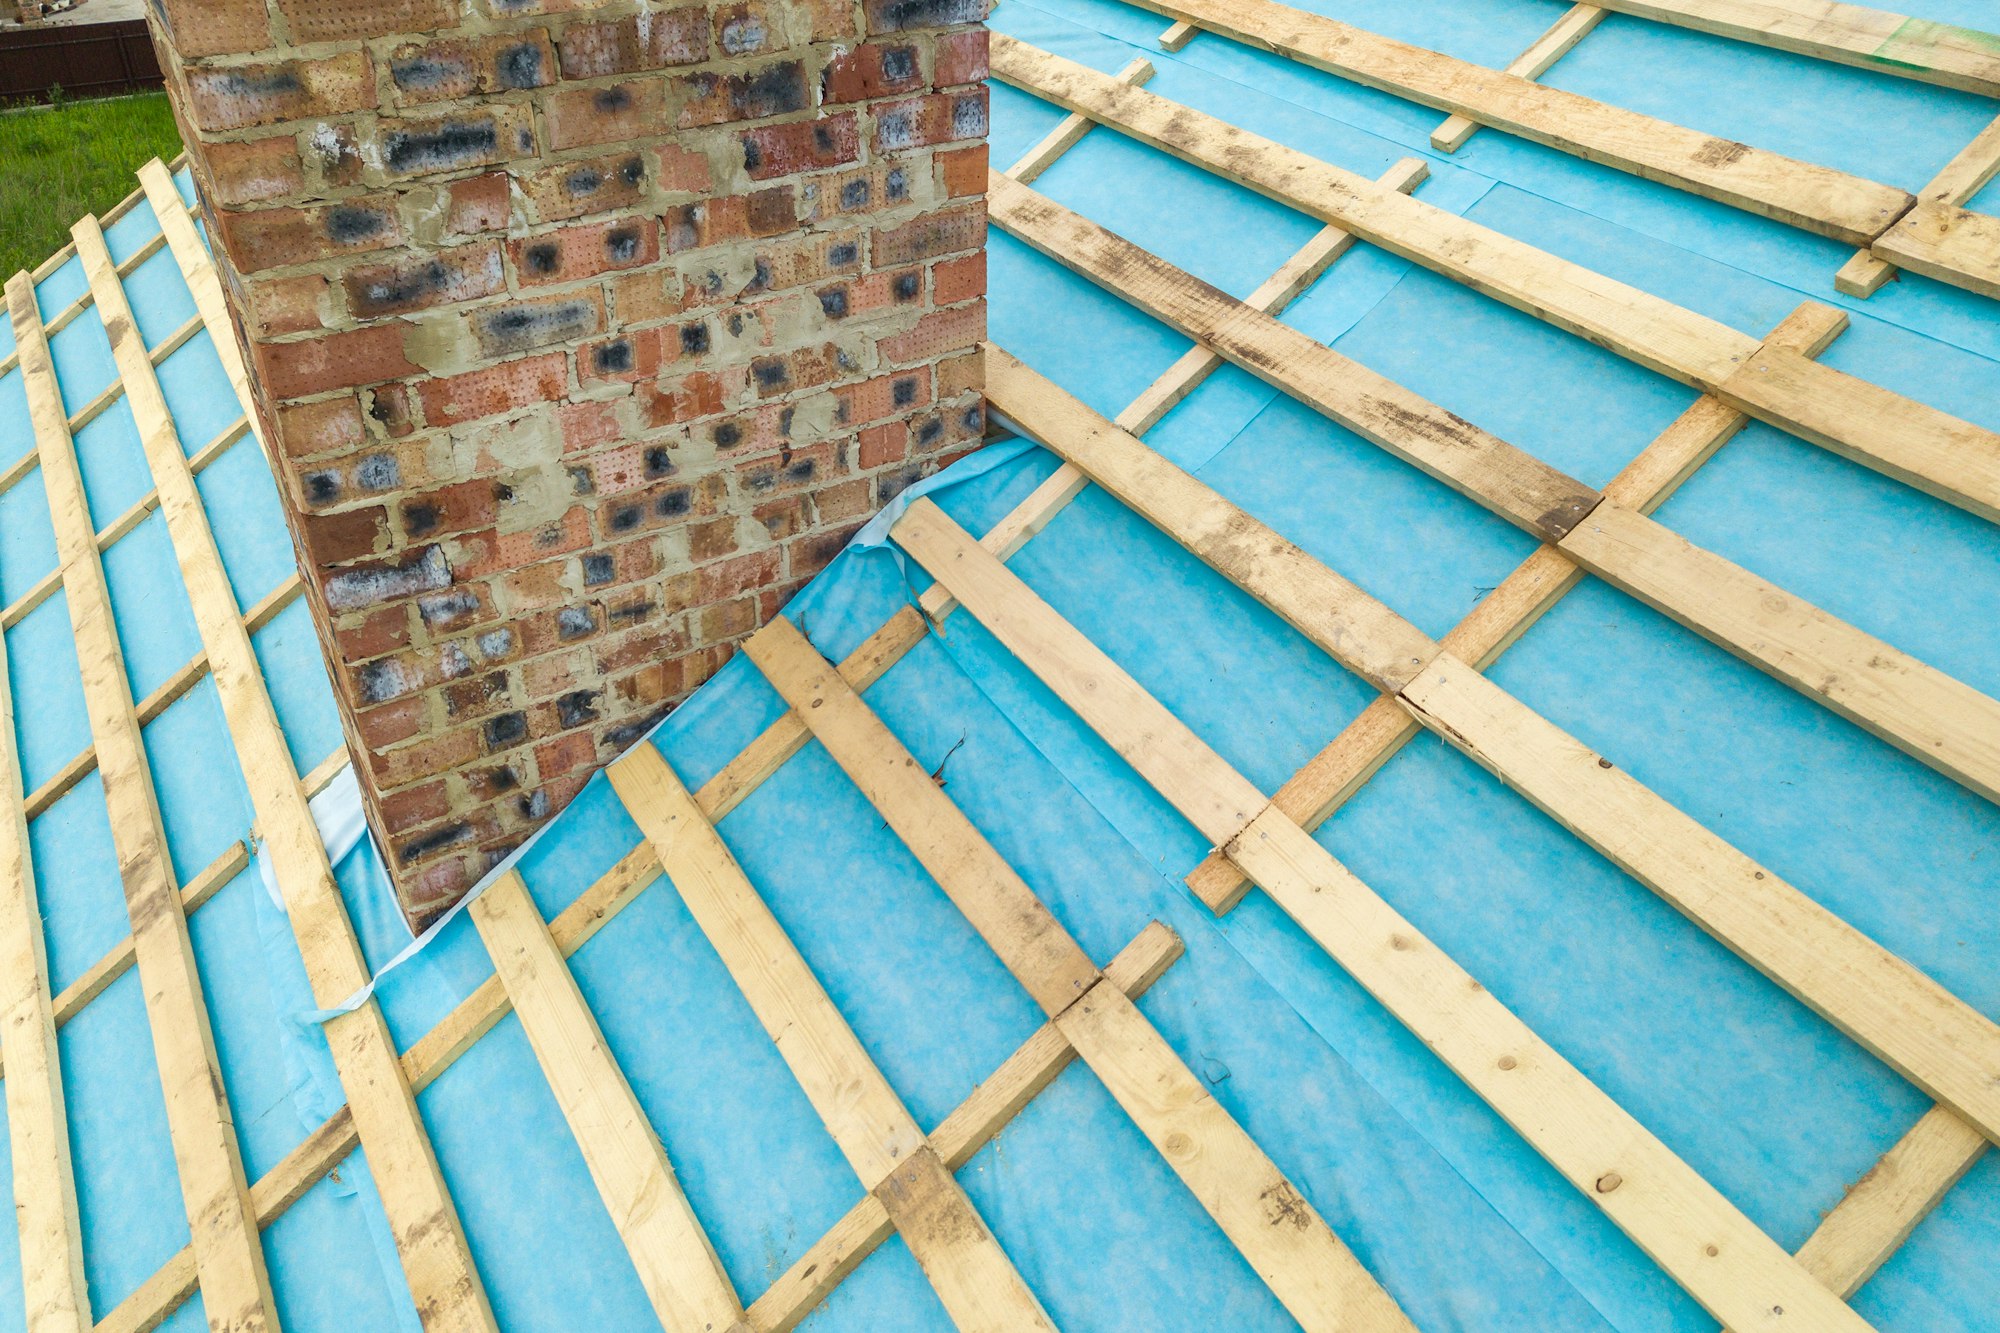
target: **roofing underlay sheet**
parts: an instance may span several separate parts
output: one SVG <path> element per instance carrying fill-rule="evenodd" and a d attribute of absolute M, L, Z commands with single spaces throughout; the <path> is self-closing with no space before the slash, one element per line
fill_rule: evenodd
<path fill-rule="evenodd" d="M 1181 882 L 1210 845 L 967 613 L 943 621 L 865 697 L 1100 965 L 1156 919 L 1187 949 L 1138 1006 L 1426 1333 L 1573 1330 L 1710 1333 L 1716 1322 L 1259 892 L 1217 918 Z M 1791 1250 L 1931 1105 L 1923 1094 L 1456 750 L 1420 733 L 1315 836 L 1778 1242 Z M 1504 688 L 1990 1017 L 2000 1017 L 2000 810 L 1599 580 L 1585 579 L 1489 670 Z M 1988 299 L 1909 275 L 1861 303 L 1831 285 L 1852 248 L 1485 129 L 1452 157 L 1428 150 L 1440 114 L 1206 33 L 1168 54 L 1159 16 L 1103 0 L 1004 0 L 993 27 L 1108 73 L 1143 55 L 1158 69 L 1147 89 L 1371 177 L 1411 154 L 1431 169 L 1416 197 L 1761 336 L 1807 298 L 1844 307 L 1853 322 L 1821 359 L 1985 426 L 2000 428 L 2000 324 Z M 862 1196 L 854 1175 L 670 883 L 648 886 L 570 958 L 573 973 L 738 1292 L 753 1300 Z M 721 835 L 919 1124 L 934 1127 L 1042 1023 L 1042 1015 L 825 751 L 812 742 L 719 823 Z M 958 1174 L 968 1195 L 1060 1328 L 1169 1330 L 1289 1327 L 1285 1312 L 1087 1067 L 1072 1064 Z M 1666 526 L 1976 687 L 2000 695 L 2000 544 L 1992 524 L 1762 424 L 1750 424 L 1659 510 Z M 1009 561 L 1012 570 L 1265 792 L 1275 790 L 1375 698 L 1375 691 L 1108 495 L 1090 488 Z M 1438 637 L 1534 550 L 1533 538 L 1269 386 L 1225 367 L 1147 433 L 1147 443 Z M 1693 402 L 1694 392 L 1379 249 L 1356 244 L 1282 320 L 1597 487 Z M 650 1328 L 652 1309 L 516 1018 L 508 1014 L 439 1074 L 418 1099 L 496 1315 L 509 1330 Z M 1547 83 L 1916 190 L 1994 115 L 1982 98 L 1613 15 L 1545 77 Z M 137 976 L 129 970 L 61 1027 L 60 1050 L 92 1303 L 101 1320 L 189 1240 Z M 292 936 L 250 863 L 189 919 L 249 1177 L 264 1175 L 341 1102 Z M 1240 297 L 1320 229 L 1317 221 L 1099 127 L 1036 181 L 1035 189 Z M 996 229 L 990 247 L 991 338 L 1107 416 L 1117 413 L 1188 348 L 1185 339 Z M 263 1232 L 280 1312 L 292 1331 L 416 1326 L 387 1228 L 357 1152 Z M 1884 1331 L 1992 1330 L 2000 1297 L 2000 1161 L 1987 1154 L 1851 1301 Z M 252 810 L 206 677 L 151 720 L 145 736 L 176 870 L 184 883 L 251 834 Z M 67 986 L 128 932 L 102 793 L 90 774 L 32 821 L 53 989 Z M 31 793 L 90 744 L 61 591 L 6 630 L 18 743 Z M 144 698 L 201 649 L 157 512 L 104 552 L 134 696 Z M 1322 0 L 1309 7 L 1493 67 L 1507 63 L 1566 8 L 1555 0 Z M 199 480 L 240 605 L 251 608 L 293 574 L 276 494 L 254 439 L 244 435 Z M 890 543 L 848 550 L 785 611 L 829 659 L 847 654 L 928 582 Z M 517 863 L 543 916 L 553 919 L 642 839 L 601 775 Z M 710 778 L 784 709 L 771 685 L 739 657 L 650 738 L 690 788 Z M 404 1050 L 494 972 L 470 919 L 458 915 L 375 991 Z M 255 635 L 301 773 L 341 744 L 306 608 L 295 600 Z M 949 1328 L 911 1253 L 892 1235 L 808 1317 L 810 1329 Z M 948 469 L 928 494 L 972 533 L 984 532 L 1058 465 L 1043 449 L 1012 444 Z M 188 452 L 222 436 L 242 414 L 204 331 L 159 366 Z M 116 402 L 77 435 L 94 520 L 103 527 L 150 488 L 129 412 Z M 0 495 L 0 604 L 56 567 L 46 500 L 32 470 Z M 366 840 L 337 869 L 373 966 L 409 942 Z M 100 322 L 88 307 L 52 340 L 70 411 L 117 379 Z M 195 313 L 173 257 L 163 249 L 124 278 L 149 347 Z M 1008 164 L 1058 123 L 1060 110 L 994 84 L 993 160 Z M 33 449 L 19 370 L 0 378 L 0 469 Z M 22 1326 L 17 1250 L 0 1244 L 0 1329 Z M 115 259 L 138 251 L 158 227 L 143 205 L 108 229 Z M 45 319 L 85 290 L 74 258 L 39 284 Z M 1926 17 L 1980 24 L 1982 0 L 1929 0 Z M 201 1327 L 198 1294 L 162 1327 Z"/>

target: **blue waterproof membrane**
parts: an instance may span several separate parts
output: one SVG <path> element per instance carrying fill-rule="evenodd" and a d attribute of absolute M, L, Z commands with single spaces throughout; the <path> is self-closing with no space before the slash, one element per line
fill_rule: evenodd
<path fill-rule="evenodd" d="M 959 613 L 884 675 L 869 703 L 1100 963 L 1158 919 L 1187 950 L 1139 1007 L 1426 1331 L 1708 1333 L 1715 1323 L 1259 892 L 1218 920 L 1180 882 L 1208 844 L 970 616 Z M 1397 754 L 1316 836 L 1781 1244 L 1792 1248 L 1929 1106 L 1925 1097 L 1474 764 L 1426 733 Z M 1987 1014 L 2000 1018 L 2000 815 L 1994 807 L 1625 596 L 1587 579 L 1490 669 L 1499 684 Z M 1110 0 L 1006 0 L 993 26 L 1108 73 L 1143 54 L 1159 68 L 1150 89 L 1369 176 L 1414 153 L 1431 169 L 1417 197 L 1760 336 L 1808 298 L 1851 312 L 1827 363 L 1996 428 L 2000 321 L 1990 300 L 1909 275 L 1861 303 L 1831 287 L 1851 248 L 1485 129 L 1452 158 L 1428 151 L 1438 113 L 1204 33 L 1177 55 L 1155 45 L 1166 19 Z M 860 1186 L 669 881 L 660 878 L 575 953 L 570 966 L 740 1295 L 753 1300 L 859 1198 Z M 721 821 L 721 834 L 911 1113 L 935 1126 L 1038 1025 L 1040 1014 L 825 752 L 812 743 Z M 1284 1329 L 1289 1318 L 1086 1067 L 1072 1065 L 959 1173 L 971 1200 L 1061 1327 Z M 1761 424 L 1729 441 L 1659 512 L 1669 527 L 1989 693 L 2000 692 L 2000 540 L 1992 525 Z M 1371 701 L 1374 692 L 1108 496 L 1089 489 L 1010 561 L 1012 569 L 1259 787 L 1275 789 Z M 1242 371 L 1223 368 L 1154 427 L 1148 443 L 1436 636 L 1446 633 L 1535 547 L 1515 528 Z M 1604 484 L 1692 401 L 1691 391 L 1376 248 L 1357 244 L 1282 319 L 1594 486 Z M 652 1312 L 516 1018 L 509 1015 L 440 1074 L 419 1100 L 493 1306 L 506 1328 L 649 1328 Z M 1993 114 L 1981 99 L 1612 15 L 1547 77 L 1551 84 L 1907 187 L 1919 185 Z M 128 1294 L 186 1239 L 136 977 L 126 974 L 61 1032 L 95 1313 Z M 252 1176 L 266 1170 L 341 1102 L 288 927 L 249 870 L 192 919 L 231 1104 Z M 1247 294 L 1319 228 L 1312 219 L 1098 128 L 1038 180 L 1036 188 L 1232 293 Z M 989 263 L 993 339 L 1110 416 L 1187 350 L 1181 337 L 996 230 Z M 365 1166 L 357 1154 L 264 1232 L 282 1316 L 294 1328 L 410 1328 L 414 1320 Z M 1988 1156 L 1853 1299 L 1884 1331 L 1985 1331 L 2000 1300 L 2000 1163 Z M 115 851 L 94 773 L 52 803 L 30 828 L 55 987 L 70 983 L 125 934 Z M 185 880 L 249 830 L 249 804 L 206 682 L 146 729 L 175 869 Z M 26 784 L 38 787 L 89 743 L 61 593 L 6 634 Z M 1305 7 L 1495 67 L 1566 10 L 1560 0 L 1314 0 Z M 105 556 L 130 676 L 143 694 L 191 656 L 195 633 L 157 515 Z M 289 546 L 266 465 L 247 436 L 213 460 L 199 481 L 239 603 L 251 606 L 291 575 Z M 847 552 L 787 609 L 828 657 L 844 656 L 928 581 L 890 548 Z M 690 787 L 706 781 L 783 710 L 775 691 L 739 657 L 651 738 Z M 552 920 L 640 837 L 601 776 L 522 854 L 518 869 Z M 398 1044 L 408 1048 L 493 972 L 464 914 L 375 991 Z M 308 614 L 294 602 L 255 641 L 301 771 L 340 743 Z M 807 1321 L 813 1330 L 950 1327 L 906 1247 L 892 1236 Z M 190 452 L 222 436 L 239 415 L 205 333 L 165 360 L 160 377 Z M 962 463 L 934 496 L 961 524 L 982 532 L 1053 471 L 1051 455 Z M 11 601 L 55 566 L 45 500 L 33 471 L 0 497 L 0 600 Z M 114 405 L 78 440 L 94 515 L 107 523 L 147 489 L 129 418 Z M 365 841 L 336 868 L 368 961 L 381 969 L 409 942 L 378 859 Z M 57 362 L 72 411 L 116 377 L 91 311 L 58 338 Z M 193 309 L 159 254 L 126 278 L 142 331 L 157 346 Z M 996 84 L 992 149 L 1005 165 L 1061 120 L 1059 110 Z M 29 449 L 18 373 L 0 378 L 0 467 Z M 18 1256 L 0 1245 L 0 1329 L 18 1327 Z M 108 232 L 120 259 L 145 246 L 155 225 L 143 208 Z M 1991 26 L 1983 0 L 1932 0 L 1927 17 Z M 40 286 L 50 316 L 83 288 L 73 260 Z M 198 1299 L 166 1326 L 198 1327 Z"/>

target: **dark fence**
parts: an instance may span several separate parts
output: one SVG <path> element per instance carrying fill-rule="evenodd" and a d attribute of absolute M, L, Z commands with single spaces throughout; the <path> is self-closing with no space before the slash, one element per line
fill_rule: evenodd
<path fill-rule="evenodd" d="M 94 97 L 163 86 L 163 78 L 143 20 L 108 23 L 27 27 L 0 32 L 0 105 L 47 100 L 50 88 L 59 86 L 65 96 Z"/>

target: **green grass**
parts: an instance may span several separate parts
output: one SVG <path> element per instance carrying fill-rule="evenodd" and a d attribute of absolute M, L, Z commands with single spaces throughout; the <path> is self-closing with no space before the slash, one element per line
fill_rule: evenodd
<path fill-rule="evenodd" d="M 164 92 L 109 99 L 68 102 L 58 107 L 37 107 L 0 113 L 0 279 L 22 269 L 32 270 L 70 240 L 69 227 L 86 213 L 104 213 L 138 186 L 134 172 L 154 155 L 169 161 L 180 151 L 180 142 Z"/>

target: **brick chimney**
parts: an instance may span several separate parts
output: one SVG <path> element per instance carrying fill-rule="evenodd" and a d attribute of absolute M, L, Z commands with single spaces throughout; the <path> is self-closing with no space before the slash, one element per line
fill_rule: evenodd
<path fill-rule="evenodd" d="M 636 0 L 152 0 L 151 21 L 220 265 L 371 820 L 413 923 L 432 917 L 571 798 L 594 772 L 715 671 L 886 499 L 980 440 L 987 108 L 985 0 L 755 0 L 707 5 Z"/>

